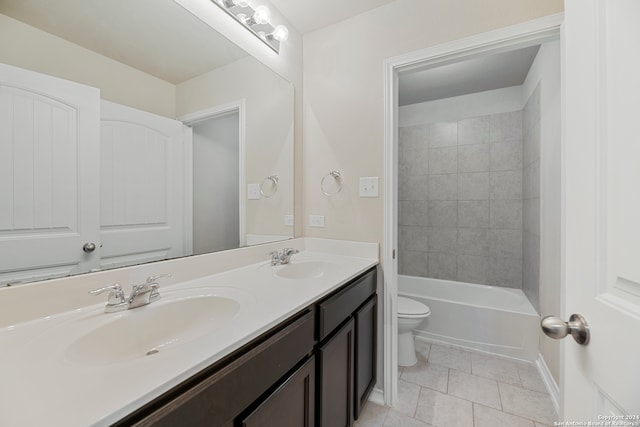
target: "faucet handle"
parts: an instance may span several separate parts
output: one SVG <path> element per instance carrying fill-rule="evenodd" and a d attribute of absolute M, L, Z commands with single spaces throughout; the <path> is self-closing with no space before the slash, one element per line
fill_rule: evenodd
<path fill-rule="evenodd" d="M 120 284 L 116 283 L 111 285 L 110 285 L 97 289 L 89 291 L 89 294 L 94 295 L 98 295 L 103 293 L 107 291 L 110 291 L 108 300 L 108 304 L 118 304 L 124 302 L 125 298 L 124 293 Z"/>
<path fill-rule="evenodd" d="M 146 280 L 146 284 L 155 284 L 157 285 L 156 281 L 161 278 L 166 277 L 172 277 L 172 274 L 168 273 L 166 273 L 164 274 L 154 275 L 148 276 Z"/>

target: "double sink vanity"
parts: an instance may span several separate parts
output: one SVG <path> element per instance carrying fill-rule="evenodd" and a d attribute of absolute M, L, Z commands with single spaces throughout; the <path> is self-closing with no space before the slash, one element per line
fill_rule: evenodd
<path fill-rule="evenodd" d="M 302 238 L 278 243 L 156 263 L 0 289 L 0 345 L 1 351 L 0 425 L 41 426 L 128 426 L 260 426 L 348 426 L 356 418 L 376 380 L 377 244 Z"/>

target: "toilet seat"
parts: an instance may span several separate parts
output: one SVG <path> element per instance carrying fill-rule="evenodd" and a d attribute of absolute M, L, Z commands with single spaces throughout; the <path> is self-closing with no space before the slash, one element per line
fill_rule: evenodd
<path fill-rule="evenodd" d="M 430 315 L 430 311 L 429 307 L 419 302 L 412 299 L 398 296 L 397 300 L 398 306 L 398 316 L 405 318 L 422 318 L 426 317 Z"/>

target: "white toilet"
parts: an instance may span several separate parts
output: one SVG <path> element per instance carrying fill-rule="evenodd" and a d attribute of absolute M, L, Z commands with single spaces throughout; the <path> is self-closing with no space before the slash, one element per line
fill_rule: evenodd
<path fill-rule="evenodd" d="M 430 315 L 430 311 L 429 307 L 417 301 L 404 297 L 399 296 L 397 300 L 398 314 L 398 364 L 401 366 L 413 366 L 417 361 L 414 342 L 413 331 L 421 324 L 424 319 Z"/>

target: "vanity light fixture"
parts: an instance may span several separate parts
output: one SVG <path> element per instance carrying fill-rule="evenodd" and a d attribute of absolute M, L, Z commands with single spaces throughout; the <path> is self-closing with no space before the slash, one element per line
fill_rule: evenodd
<path fill-rule="evenodd" d="M 255 6 L 251 0 L 210 0 L 215 4 L 225 11 L 266 44 L 277 53 L 279 53 L 280 43 L 288 39 L 289 32 L 286 26 L 282 25 L 278 25 L 274 27 L 271 23 L 271 13 L 268 7 L 264 5 Z"/>

